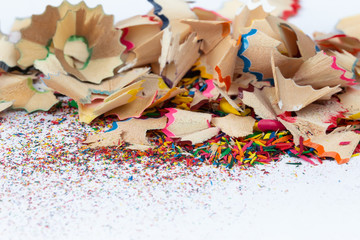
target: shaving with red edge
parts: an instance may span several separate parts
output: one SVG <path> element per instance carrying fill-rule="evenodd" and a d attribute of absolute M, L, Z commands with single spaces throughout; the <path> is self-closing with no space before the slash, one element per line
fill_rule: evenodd
<path fill-rule="evenodd" d="M 227 2 L 218 12 L 196 7 L 190 7 L 186 1 L 149 0 L 153 7 L 152 11 L 123 20 L 114 25 L 112 16 L 106 15 L 101 7 L 91 9 L 83 2 L 76 5 L 65 3 L 57 8 L 49 6 L 43 14 L 31 16 L 28 25 L 21 29 L 21 39 L 14 44 L 5 34 L 0 40 L 0 50 L 4 53 L 0 57 L 0 112 L 10 108 L 21 108 L 31 112 L 64 106 L 64 100 L 55 106 L 59 94 L 65 95 L 79 116 L 79 122 L 93 126 L 102 121 L 115 122 L 110 130 L 101 124 L 100 129 L 82 143 L 93 151 L 96 158 L 104 153 L 109 154 L 114 146 L 122 151 L 126 159 L 138 159 L 145 158 L 164 163 L 182 162 L 188 166 L 195 166 L 203 164 L 222 165 L 226 167 L 264 165 L 280 159 L 284 154 L 313 165 L 328 158 L 334 159 L 340 164 L 347 162 L 359 150 L 360 130 L 360 98 L 352 86 L 357 85 L 360 79 L 360 66 L 357 52 L 360 48 L 360 35 L 351 27 L 360 23 L 360 17 L 343 18 L 336 27 L 345 34 L 317 34 L 315 41 L 286 19 L 297 14 L 300 7 L 299 0 L 284 1 L 278 0 L 268 0 L 274 9 L 268 13 L 261 4 L 253 8 L 236 1 Z M 36 83 L 42 80 L 48 86 L 36 88 Z M 65 119 L 56 119 L 52 123 L 60 126 Z M 105 149 L 97 151 L 96 147 Z M 116 121 L 111 115 L 117 116 Z"/>

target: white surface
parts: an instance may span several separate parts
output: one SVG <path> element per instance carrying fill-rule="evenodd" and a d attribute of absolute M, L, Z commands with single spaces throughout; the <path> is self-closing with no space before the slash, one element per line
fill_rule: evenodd
<path fill-rule="evenodd" d="M 56 119 L 61 113 L 55 116 L 42 113 L 27 115 L 22 112 L 6 112 L 0 126 L 0 239 L 208 239 L 359 239 L 358 227 L 360 212 L 360 159 L 352 159 L 349 164 L 339 166 L 334 162 L 327 161 L 322 165 L 314 167 L 304 163 L 299 167 L 287 165 L 285 160 L 273 165 L 244 171 L 233 169 L 230 173 L 209 167 L 198 169 L 188 169 L 180 167 L 171 169 L 143 170 L 141 166 L 133 166 L 114 164 L 97 161 L 92 157 L 83 160 L 87 164 L 54 164 L 55 171 L 42 172 L 29 174 L 36 167 L 36 160 L 31 164 L 24 159 L 25 146 L 29 157 L 41 157 L 44 152 L 52 150 L 34 143 L 36 139 L 41 144 L 65 141 L 74 142 L 74 132 L 80 131 L 81 125 L 70 125 L 76 120 L 68 115 L 65 122 L 57 126 L 47 123 L 39 124 L 39 118 Z M 338 1 L 302 0 L 303 7 L 298 18 L 291 19 L 309 34 L 316 30 L 329 32 L 346 10 L 350 13 L 360 12 L 359 1 L 342 0 L 340 6 Z M 25 17 L 33 13 L 41 13 L 50 1 L 37 1 L 13 0 L 7 2 L 0 7 L 1 28 L 9 31 L 14 16 Z M 145 1 L 85 1 L 91 6 L 103 2 L 105 11 L 116 15 L 118 20 L 124 17 L 146 12 L 151 6 Z M 210 8 L 216 9 L 220 1 L 203 0 L 198 2 Z M 28 138 L 13 137 L 18 132 L 30 134 Z M 75 136 L 82 136 L 84 132 L 91 131 L 90 127 L 86 126 Z M 162 180 L 165 175 L 176 178 L 172 180 Z M 69 147 L 76 153 L 78 148 L 76 144 Z M 126 181 L 132 174 L 134 181 Z M 84 166 L 93 171 L 84 172 Z M 55 6 L 61 1 L 51 1 Z M 134 169 L 138 169 L 139 173 L 133 174 Z M 263 169 L 270 173 L 265 175 Z M 43 138 L 49 134 L 51 138 Z M 106 177 L 104 173 L 113 177 Z"/>
<path fill-rule="evenodd" d="M 336 31 L 335 27 L 338 21 L 342 18 L 353 15 L 360 14 L 360 1 L 356 0 L 300 0 L 302 7 L 300 10 L 298 15 L 293 18 L 290 18 L 289 21 L 293 23 L 309 35 L 311 35 L 316 31 L 327 33 L 335 32 Z"/>

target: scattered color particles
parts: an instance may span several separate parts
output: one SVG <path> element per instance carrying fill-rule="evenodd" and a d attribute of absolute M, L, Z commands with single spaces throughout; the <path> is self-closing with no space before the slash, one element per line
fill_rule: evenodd
<path fill-rule="evenodd" d="M 74 5 L 65 1 L 58 7 L 48 6 L 42 14 L 31 16 L 26 23 L 18 21 L 18 39 L 10 40 L 12 35 L 2 37 L 0 44 L 0 71 L 0 112 L 5 111 L 2 118 L 14 128 L 12 134 L 5 132 L 3 138 L 24 150 L 20 156 L 35 166 L 33 171 L 46 171 L 51 168 L 56 169 L 69 163 L 82 165 L 88 158 L 120 164 L 142 164 L 149 169 L 165 166 L 183 165 L 189 167 L 208 165 L 230 169 L 237 166 L 243 169 L 256 165 L 264 165 L 278 161 L 284 154 L 315 165 L 330 157 L 340 164 L 347 163 L 353 154 L 357 154 L 360 139 L 359 110 L 359 90 L 354 87 L 360 82 L 358 56 L 347 52 L 357 43 L 338 43 L 336 51 L 327 41 L 336 41 L 337 37 L 324 38 L 315 41 L 297 27 L 284 19 L 296 14 L 300 6 L 298 1 L 269 1 L 274 8 L 268 13 L 260 3 L 253 8 L 236 1 L 225 4 L 219 13 L 201 8 L 193 8 L 185 1 L 148 0 L 154 10 L 114 23 L 112 15 L 107 15 L 100 4 L 92 9 L 84 2 Z M 6 115 L 14 109 L 24 109 L 35 121 L 30 124 L 11 124 L 15 119 Z M 351 27 L 357 23 L 358 18 L 341 19 L 337 27 L 352 38 L 358 37 Z M 14 159 L 14 149 L 9 148 L 3 159 Z M 67 142 L 55 135 L 72 138 Z M 50 123 L 51 127 L 44 129 L 45 123 Z"/>
<path fill-rule="evenodd" d="M 182 165 L 188 167 L 207 165 L 213 165 L 217 167 L 231 168 L 235 166 L 245 169 L 254 165 L 265 165 L 279 160 L 282 155 L 288 155 L 313 164 L 322 163 L 321 159 L 317 157 L 313 149 L 303 146 L 295 147 L 291 136 L 288 131 L 270 132 L 257 132 L 242 138 L 235 139 L 222 133 L 203 143 L 194 145 L 184 142 L 177 142 L 168 138 L 160 131 L 152 131 L 147 134 L 154 147 L 145 151 L 127 149 L 127 144 L 114 147 L 91 149 L 82 144 L 87 135 L 97 133 L 106 129 L 111 129 L 114 119 L 110 117 L 100 117 L 90 125 L 79 122 L 77 118 L 77 109 L 73 101 L 66 98 L 61 98 L 61 102 L 48 112 L 39 112 L 28 114 L 28 122 L 21 117 L 24 113 L 20 111 L 9 111 L 2 114 L 0 128 L 3 148 L 1 153 L 2 159 L 0 163 L 7 167 L 14 168 L 14 163 L 17 168 L 22 169 L 21 164 L 16 165 L 17 161 L 32 167 L 31 173 L 22 171 L 22 174 L 32 174 L 32 172 L 44 172 L 50 171 L 60 172 L 69 164 L 76 166 L 85 166 L 90 159 L 111 164 L 140 164 L 149 169 L 156 169 L 163 166 L 175 166 Z M 84 171 L 92 171 L 85 168 Z M 22 155 L 18 156 L 19 150 Z"/>

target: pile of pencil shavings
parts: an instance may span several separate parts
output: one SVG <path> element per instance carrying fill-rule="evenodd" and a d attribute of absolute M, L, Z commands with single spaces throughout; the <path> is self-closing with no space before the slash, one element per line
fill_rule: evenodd
<path fill-rule="evenodd" d="M 79 121 L 89 124 L 102 115 L 115 115 L 118 119 L 111 130 L 89 136 L 84 143 L 90 148 L 120 147 L 135 154 L 128 156 L 157 156 L 170 161 L 185 159 L 189 165 L 203 162 L 210 164 L 241 165 L 266 164 L 277 159 L 285 153 L 314 164 L 315 158 L 320 162 L 326 158 L 335 159 L 339 164 L 346 163 L 357 150 L 359 141 L 360 95 L 357 87 L 360 68 L 356 55 L 360 50 L 360 29 L 352 27 L 360 23 L 360 16 L 343 19 L 336 27 L 345 34 L 329 35 L 316 32 L 314 41 L 295 26 L 282 19 L 295 14 L 299 8 L 298 1 L 269 1 L 276 9 L 271 13 L 265 12 L 261 5 L 251 10 L 239 1 L 229 1 L 217 12 L 196 8 L 191 9 L 185 1 L 148 0 L 155 7 L 148 14 L 131 17 L 114 24 L 113 16 L 104 14 L 102 7 L 88 8 L 84 2 L 75 5 L 65 2 L 58 7 L 48 6 L 43 14 L 16 21 L 9 36 L 2 35 L 0 43 L 1 74 L 0 79 L 0 111 L 11 107 L 24 109 L 29 112 L 41 110 L 47 111 L 58 101 L 56 95 L 61 94 L 73 99 L 78 107 Z M 11 38 L 22 35 L 15 41 Z"/>

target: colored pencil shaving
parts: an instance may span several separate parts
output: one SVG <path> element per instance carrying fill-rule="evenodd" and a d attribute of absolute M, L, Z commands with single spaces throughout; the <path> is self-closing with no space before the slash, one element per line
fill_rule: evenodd
<path fill-rule="evenodd" d="M 42 15 L 34 15 L 28 19 L 15 22 L 13 30 L 21 32 L 21 38 L 15 43 L 10 42 L 7 35 L 0 35 L 0 112 L 9 108 L 24 109 L 28 112 L 48 110 L 57 103 L 59 94 L 67 96 L 72 106 L 78 108 L 79 121 L 88 124 L 94 123 L 101 118 L 113 119 L 113 127 L 90 136 L 82 143 L 89 148 L 120 149 L 127 158 L 154 157 L 170 163 L 185 161 L 187 165 L 207 164 L 224 165 L 228 167 L 271 163 L 286 154 L 311 164 L 322 163 L 323 159 L 333 158 L 340 164 L 348 162 L 353 154 L 357 153 L 359 141 L 360 97 L 357 87 L 360 70 L 357 55 L 360 48 L 360 33 L 356 27 L 360 21 L 359 15 L 342 19 L 336 27 L 344 34 L 332 34 L 314 33 L 315 41 L 285 19 L 296 14 L 300 6 L 298 1 L 272 0 L 268 3 L 274 7 L 273 12 L 266 12 L 261 4 L 252 9 L 237 0 L 228 1 L 218 12 L 199 8 L 191 8 L 184 0 L 149 0 L 154 9 L 146 14 L 132 17 L 114 24 L 112 16 L 105 14 L 101 6 L 90 8 L 83 2 L 73 5 L 65 1 L 58 7 L 48 6 Z"/>

